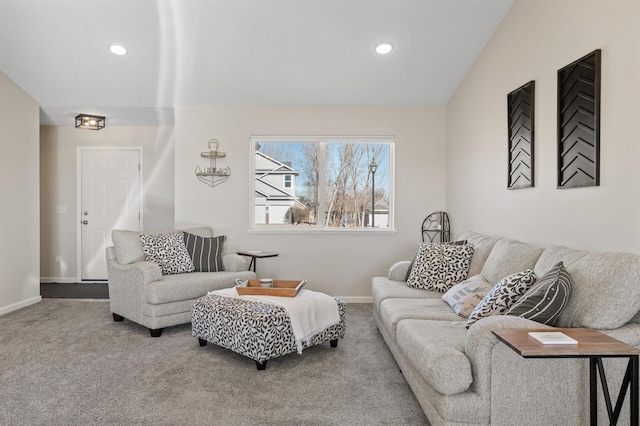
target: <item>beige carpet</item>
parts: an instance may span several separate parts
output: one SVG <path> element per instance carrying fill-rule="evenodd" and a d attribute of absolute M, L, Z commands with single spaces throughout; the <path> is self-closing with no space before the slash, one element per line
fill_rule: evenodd
<path fill-rule="evenodd" d="M 420 407 L 373 323 L 370 304 L 347 304 L 347 334 L 335 349 L 328 344 L 305 349 L 302 355 L 292 354 L 268 361 L 266 371 L 257 371 L 254 361 L 214 345 L 200 347 L 196 338 L 191 336 L 190 324 L 168 328 L 160 338 L 151 338 L 147 330 L 131 322 L 116 323 L 112 321 L 108 302 L 45 298 L 42 302 L 0 317 L 0 425 L 365 425 L 428 425 Z"/>

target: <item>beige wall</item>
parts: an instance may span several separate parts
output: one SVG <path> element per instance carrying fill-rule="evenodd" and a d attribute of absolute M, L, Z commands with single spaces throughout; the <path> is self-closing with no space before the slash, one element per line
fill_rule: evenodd
<path fill-rule="evenodd" d="M 2 236 L 0 246 L 0 315 L 40 301 L 38 252 L 39 248 L 39 151 L 38 147 L 39 135 L 39 108 L 36 102 L 0 72 L 0 143 L 2 147 L 0 158 L 0 198 L 2 204 L 0 226 Z"/>
<path fill-rule="evenodd" d="M 640 149 L 636 127 L 640 114 L 640 78 L 640 2 L 633 0 L 606 1 L 600 0 L 517 0 L 447 107 L 447 204 L 455 234 L 469 230 L 512 237 L 540 245 L 559 244 L 586 249 L 640 252 L 640 168 L 638 164 Z M 557 70 L 598 48 L 602 50 L 601 186 L 597 187 L 557 190 L 556 185 L 556 82 Z M 536 80 L 535 108 L 535 188 L 510 191 L 506 189 L 507 169 L 507 129 L 506 94 L 530 80 Z"/>
<path fill-rule="evenodd" d="M 40 260 L 41 274 L 43 282 L 78 282 L 78 276 L 77 247 L 78 226 L 77 187 L 77 147 L 114 146 L 141 146 L 143 150 L 143 180 L 144 184 L 143 223 L 145 230 L 172 229 L 174 225 L 174 127 L 130 126 L 113 127 L 107 124 L 104 129 L 97 131 L 82 130 L 71 127 L 41 127 L 40 153 L 42 158 L 41 171 L 41 211 L 40 220 L 42 225 Z M 66 213 L 58 213 L 55 206 L 66 207 Z M 60 257 L 60 262 L 56 262 L 56 257 Z"/>
<path fill-rule="evenodd" d="M 176 109 L 176 222 L 179 227 L 204 224 L 213 226 L 215 233 L 228 235 L 228 252 L 247 250 L 277 251 L 280 257 L 258 260 L 258 275 L 282 279 L 308 279 L 310 288 L 354 300 L 369 300 L 371 276 L 386 275 L 390 265 L 399 260 L 410 258 L 420 238 L 420 225 L 427 214 L 444 208 L 445 148 L 445 109 L 441 107 L 184 107 Z M 396 233 L 377 233 L 268 234 L 248 232 L 250 180 L 253 176 L 250 166 L 250 135 L 395 135 L 396 171 L 395 175 Z M 205 166 L 199 152 L 207 150 L 207 140 L 217 138 L 227 156 L 219 162 L 219 166 L 230 166 L 233 173 L 227 182 L 212 188 L 198 181 L 193 173 L 196 165 Z"/>

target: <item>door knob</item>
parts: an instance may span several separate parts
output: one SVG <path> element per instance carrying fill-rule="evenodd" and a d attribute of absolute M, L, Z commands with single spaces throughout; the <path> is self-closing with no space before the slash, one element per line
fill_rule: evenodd
<path fill-rule="evenodd" d="M 88 221 L 87 220 L 83 220 L 82 223 L 83 225 L 87 225 L 88 223 Z"/>

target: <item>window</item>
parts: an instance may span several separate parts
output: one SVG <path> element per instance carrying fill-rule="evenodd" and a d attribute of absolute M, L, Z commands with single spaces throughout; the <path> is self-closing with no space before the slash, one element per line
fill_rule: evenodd
<path fill-rule="evenodd" d="M 338 230 L 393 229 L 393 163 L 394 143 L 392 137 L 255 137 L 251 139 L 252 168 L 254 172 L 252 199 L 252 229 L 273 230 Z"/>

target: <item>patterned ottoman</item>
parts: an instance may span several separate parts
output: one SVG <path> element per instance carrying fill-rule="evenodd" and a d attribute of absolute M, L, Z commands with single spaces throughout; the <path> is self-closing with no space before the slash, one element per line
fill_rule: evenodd
<path fill-rule="evenodd" d="M 267 360 L 298 351 L 288 312 L 282 307 L 250 299 L 246 300 L 214 294 L 209 294 L 195 300 L 192 310 L 192 335 L 199 339 L 200 346 L 206 346 L 208 341 L 255 360 L 258 370 L 265 370 Z M 331 347 L 337 347 L 338 339 L 343 338 L 345 333 L 345 318 L 346 304 L 338 298 L 333 298 L 338 305 L 340 322 L 314 335 L 302 345 L 303 349 L 330 341 Z"/>

